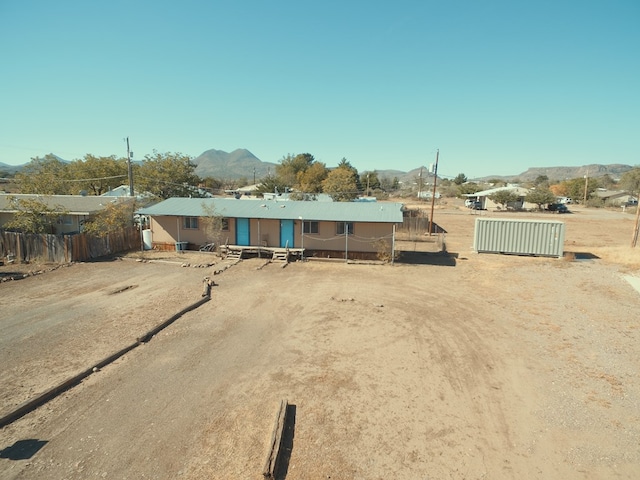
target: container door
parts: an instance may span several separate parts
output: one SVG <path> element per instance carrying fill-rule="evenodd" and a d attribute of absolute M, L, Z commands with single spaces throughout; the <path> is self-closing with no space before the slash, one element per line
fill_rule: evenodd
<path fill-rule="evenodd" d="M 249 246 L 250 244 L 249 222 L 249 218 L 236 218 L 236 245 L 245 246 Z"/>
<path fill-rule="evenodd" d="M 280 220 L 280 247 L 283 248 L 287 247 L 292 248 L 294 247 L 294 220 Z"/>

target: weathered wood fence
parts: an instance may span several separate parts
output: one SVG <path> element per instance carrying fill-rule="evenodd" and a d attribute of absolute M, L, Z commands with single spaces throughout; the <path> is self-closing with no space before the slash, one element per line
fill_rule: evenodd
<path fill-rule="evenodd" d="M 103 237 L 90 236 L 84 233 L 69 235 L 25 234 L 0 230 L 0 258 L 13 257 L 18 262 L 31 262 L 38 260 L 55 263 L 64 263 L 78 261 L 85 261 L 117 253 L 140 248 L 141 242 L 139 229 L 135 227 L 130 227 L 119 231 L 110 233 Z"/>

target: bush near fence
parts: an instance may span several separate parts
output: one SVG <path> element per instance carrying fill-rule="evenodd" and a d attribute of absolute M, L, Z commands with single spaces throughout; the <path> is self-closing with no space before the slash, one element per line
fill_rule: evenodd
<path fill-rule="evenodd" d="M 140 248 L 141 242 L 139 229 L 134 226 L 114 232 L 111 232 L 102 237 L 90 236 L 83 233 L 71 235 L 25 234 L 0 230 L 0 258 L 14 258 L 16 262 L 28 263 L 38 260 L 53 263 L 63 263 L 85 261 Z"/>

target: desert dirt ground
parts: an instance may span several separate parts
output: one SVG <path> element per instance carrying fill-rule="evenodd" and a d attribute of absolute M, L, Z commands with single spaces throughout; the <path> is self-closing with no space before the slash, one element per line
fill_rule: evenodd
<path fill-rule="evenodd" d="M 566 259 L 477 254 L 472 251 L 474 220 L 479 216 L 514 215 L 495 212 L 471 212 L 454 204 L 438 207 L 433 220 L 445 230 L 446 253 L 433 253 L 434 242 L 398 242 L 404 253 L 394 265 L 321 261 L 295 262 L 284 268 L 261 259 L 244 260 L 213 276 L 229 263 L 209 255 L 149 252 L 112 260 L 53 268 L 46 265 L 2 265 L 0 275 L 39 270 L 44 273 L 0 284 L 0 415 L 100 360 L 201 297 L 203 276 L 214 279 L 211 301 L 186 314 L 148 341 L 46 404 L 0 430 L 0 479 L 156 478 L 161 479 L 260 479 L 278 406 L 285 397 L 293 407 L 293 440 L 288 446 L 282 479 L 571 479 L 640 478 L 640 294 L 626 278 L 640 278 L 640 248 L 629 249 L 634 217 L 622 212 L 573 208 L 572 215 L 518 214 L 525 217 L 559 220 L 566 222 Z"/>

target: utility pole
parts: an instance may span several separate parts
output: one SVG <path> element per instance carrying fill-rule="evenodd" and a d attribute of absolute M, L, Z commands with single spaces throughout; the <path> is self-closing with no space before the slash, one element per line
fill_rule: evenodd
<path fill-rule="evenodd" d="M 129 189 L 129 193 L 131 197 L 135 197 L 134 196 L 133 175 L 132 170 L 131 158 L 133 154 L 134 153 L 130 151 L 129 141 L 129 137 L 126 137 L 127 151 L 127 161 L 128 171 Z"/>
<path fill-rule="evenodd" d="M 436 159 L 434 169 L 434 180 L 432 196 L 431 207 L 431 212 L 429 220 L 429 237 L 432 233 L 433 223 L 434 208 L 436 192 L 437 176 L 438 163 L 439 155 L 439 148 L 436 154 Z"/>
<path fill-rule="evenodd" d="M 634 228 L 631 245 L 631 249 L 636 247 L 639 233 L 640 223 L 640 202 L 639 202 L 637 203 L 636 204 L 636 215 Z"/>
<path fill-rule="evenodd" d="M 583 205 L 586 206 L 587 200 L 588 182 L 589 175 L 589 171 L 587 169 L 587 172 L 585 176 L 585 180 L 584 197 Z"/>
<path fill-rule="evenodd" d="M 419 200 L 422 196 L 422 184 L 423 186 L 422 177 L 422 173 L 423 167 L 421 166 L 419 174 L 419 187 L 418 198 Z"/>

